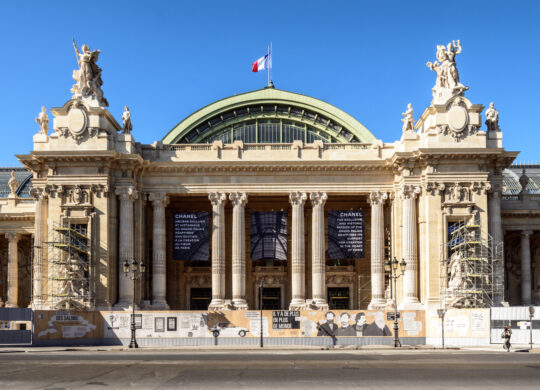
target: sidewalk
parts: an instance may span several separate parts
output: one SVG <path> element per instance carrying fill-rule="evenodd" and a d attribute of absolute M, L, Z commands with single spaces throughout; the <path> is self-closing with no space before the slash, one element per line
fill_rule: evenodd
<path fill-rule="evenodd" d="M 129 352 L 136 353 L 159 352 L 231 352 L 240 351 L 269 352 L 330 351 L 345 351 L 349 352 L 356 351 L 360 352 L 379 351 L 385 351 L 398 353 L 401 351 L 413 352 L 411 351 L 424 352 L 438 352 L 442 353 L 447 352 L 504 352 L 502 345 L 496 344 L 491 345 L 463 347 L 447 347 L 443 350 L 442 348 L 427 345 L 405 346 L 398 348 L 386 345 L 368 345 L 359 347 L 355 346 L 338 346 L 331 348 L 316 346 L 265 346 L 263 349 L 258 346 L 214 346 L 210 347 L 190 346 L 160 348 L 152 347 L 140 347 L 136 349 L 131 349 L 126 346 L 81 346 L 59 347 L 24 347 L 19 346 L 15 347 L 6 346 L 0 347 L 0 353 L 47 352 Z M 529 351 L 529 345 L 513 345 L 510 352 L 540 353 L 540 347 L 536 345 Z"/>

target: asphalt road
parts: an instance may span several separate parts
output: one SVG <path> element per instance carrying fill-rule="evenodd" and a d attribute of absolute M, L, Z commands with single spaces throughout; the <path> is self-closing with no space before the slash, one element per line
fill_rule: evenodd
<path fill-rule="evenodd" d="M 143 351 L 125 352 L 34 352 L 0 353 L 0 389 L 94 389 L 115 388 L 158 389 L 180 388 L 189 389 L 340 389 L 364 388 L 381 389 L 510 389 L 538 389 L 540 381 L 540 354 L 526 353 L 442 351 L 234 351 L 210 352 L 189 351 L 173 352 L 147 352 Z"/>

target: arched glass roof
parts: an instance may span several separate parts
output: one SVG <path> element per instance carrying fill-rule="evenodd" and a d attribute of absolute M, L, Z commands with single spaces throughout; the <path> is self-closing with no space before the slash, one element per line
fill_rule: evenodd
<path fill-rule="evenodd" d="M 308 96 L 270 88 L 232 96 L 213 103 L 195 112 L 179 123 L 161 141 L 166 144 L 199 143 L 211 143 L 217 139 L 229 144 L 240 139 L 245 143 L 291 143 L 295 140 L 301 140 L 308 143 L 318 140 L 331 143 L 370 143 L 376 138 L 362 124 L 338 108 L 320 100 Z"/>

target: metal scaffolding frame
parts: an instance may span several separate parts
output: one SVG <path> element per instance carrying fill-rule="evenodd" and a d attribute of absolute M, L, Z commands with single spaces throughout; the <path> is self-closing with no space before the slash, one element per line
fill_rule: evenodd
<path fill-rule="evenodd" d="M 443 308 L 485 308 L 493 306 L 495 297 L 502 295 L 503 287 L 501 280 L 496 274 L 501 268 L 503 259 L 502 248 L 502 242 L 496 243 L 490 235 L 482 232 L 480 224 L 476 220 L 458 222 L 449 226 L 448 241 L 441 250 L 440 272 L 441 278 L 441 301 Z"/>
<path fill-rule="evenodd" d="M 92 279 L 90 263 L 91 259 L 91 242 L 88 236 L 88 225 L 71 223 L 68 218 L 62 225 L 55 226 L 49 233 L 49 237 L 53 240 L 45 242 L 48 252 L 47 293 L 49 306 L 53 309 L 87 310 L 93 307 L 92 287 Z"/>

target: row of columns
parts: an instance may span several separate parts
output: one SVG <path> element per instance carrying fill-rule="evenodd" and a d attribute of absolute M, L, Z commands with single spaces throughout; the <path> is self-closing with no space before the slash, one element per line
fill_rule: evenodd
<path fill-rule="evenodd" d="M 308 198 L 306 192 L 290 192 L 289 199 L 292 209 L 292 229 L 291 272 L 292 280 L 290 309 L 303 309 L 306 305 L 305 282 L 305 248 L 304 205 Z M 231 192 L 228 197 L 233 205 L 232 260 L 232 303 L 236 309 L 247 309 L 246 295 L 245 222 L 245 207 L 248 201 L 248 194 L 241 192 Z M 417 272 L 418 266 L 416 242 L 417 238 L 416 219 L 416 197 L 420 191 L 418 187 L 404 185 L 399 195 L 403 200 L 403 255 L 407 264 L 404 280 L 404 304 L 418 304 L 417 287 Z M 372 298 L 369 309 L 382 308 L 386 305 L 384 295 L 384 202 L 388 197 L 385 192 L 375 191 L 369 194 L 371 209 L 371 268 Z M 153 226 L 153 273 L 152 306 L 157 309 L 167 309 L 166 294 L 166 228 L 165 209 L 169 201 L 165 193 L 151 193 L 148 198 L 153 204 L 154 211 Z M 225 223 L 224 208 L 227 197 L 226 193 L 213 192 L 208 195 L 212 206 L 212 297 L 210 309 L 222 309 L 225 303 Z M 324 206 L 328 197 L 324 192 L 313 192 L 308 195 L 313 207 L 312 218 L 312 290 L 313 304 L 322 310 L 327 308 L 325 273 Z M 119 270 L 127 260 L 129 264 L 133 259 L 133 203 L 138 197 L 137 191 L 131 186 L 117 188 L 116 192 L 120 201 L 120 225 Z M 132 280 L 119 272 L 119 293 L 118 306 L 129 306 L 133 298 Z"/>
<path fill-rule="evenodd" d="M 134 281 L 132 280 L 122 272 L 124 262 L 131 263 L 134 259 L 134 252 L 133 213 L 134 201 L 138 199 L 138 191 L 132 186 L 119 186 L 116 190 L 120 205 L 119 222 L 119 251 L 118 266 L 119 294 L 117 307 L 129 307 L 132 303 L 134 290 L 133 285 Z M 163 193 L 149 193 L 149 200 L 153 205 L 153 242 L 152 283 L 152 307 L 156 309 L 169 309 L 166 299 L 166 224 L 165 209 L 169 201 L 167 194 Z"/>
<path fill-rule="evenodd" d="M 292 207 L 291 290 L 292 299 L 289 306 L 291 310 L 303 309 L 306 305 L 305 280 L 305 248 L 304 205 L 308 198 L 306 192 L 291 192 L 288 197 Z M 245 207 L 248 197 L 246 193 L 234 192 L 229 194 L 229 199 L 233 204 L 232 257 L 232 287 L 233 293 L 232 304 L 238 309 L 247 309 L 245 294 L 246 289 L 245 238 Z M 389 197 L 386 193 L 375 191 L 370 193 L 371 212 L 371 252 L 372 298 L 369 308 L 383 308 L 386 304 L 384 297 L 385 286 L 384 271 L 384 201 Z M 324 206 L 328 197 L 324 192 L 313 192 L 308 195 L 313 207 L 312 216 L 312 290 L 313 304 L 322 310 L 328 307 L 326 293 L 325 270 L 325 249 Z M 209 309 L 216 310 L 224 307 L 225 301 L 225 228 L 224 207 L 227 197 L 225 193 L 213 192 L 208 195 L 213 208 L 212 227 L 212 299 Z M 404 186 L 400 194 L 404 201 L 403 214 L 404 225 L 403 234 L 405 241 L 403 252 L 408 265 L 404 285 L 405 304 L 418 304 L 417 285 L 417 275 L 418 264 L 416 242 L 417 238 L 416 219 L 416 206 L 415 199 L 420 191 L 418 187 Z"/>

